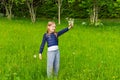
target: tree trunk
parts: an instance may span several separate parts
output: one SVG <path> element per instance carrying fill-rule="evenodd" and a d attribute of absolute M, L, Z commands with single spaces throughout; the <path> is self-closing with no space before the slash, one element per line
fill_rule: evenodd
<path fill-rule="evenodd" d="M 60 20 L 61 14 L 61 7 L 62 3 L 61 0 L 58 0 L 58 24 L 62 23 L 61 22 L 61 18 Z"/>
<path fill-rule="evenodd" d="M 31 14 L 30 12 L 32 22 L 35 23 L 36 19 L 36 16 L 35 11 L 33 7 L 33 5 L 31 5 Z"/>
<path fill-rule="evenodd" d="M 11 19 L 12 17 L 12 5 L 10 3 L 8 7 L 9 14 L 8 15 L 8 19 Z"/>
<path fill-rule="evenodd" d="M 90 15 L 90 20 L 91 24 L 96 25 L 96 24 L 98 21 L 98 7 L 97 0 L 94 0 L 93 4 L 94 2 L 93 7 L 91 14 Z"/>
<path fill-rule="evenodd" d="M 96 5 L 95 16 L 95 25 L 98 21 L 98 5 Z"/>
<path fill-rule="evenodd" d="M 60 15 L 60 9 L 61 9 L 59 5 L 58 10 L 58 24 L 62 23 L 61 22 Z"/>
<path fill-rule="evenodd" d="M 31 20 L 34 24 L 36 20 L 36 11 L 33 6 L 33 1 L 31 2 L 27 1 L 27 4 L 31 18 Z"/>
<path fill-rule="evenodd" d="M 9 12 L 7 6 L 5 5 L 6 16 L 10 15 L 9 14 Z"/>
<path fill-rule="evenodd" d="M 9 3 L 3 2 L 3 4 L 5 8 L 7 18 L 10 19 L 12 18 L 12 3 Z"/>

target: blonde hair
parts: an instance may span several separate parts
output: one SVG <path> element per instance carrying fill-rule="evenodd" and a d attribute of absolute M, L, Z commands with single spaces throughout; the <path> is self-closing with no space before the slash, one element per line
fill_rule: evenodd
<path fill-rule="evenodd" d="M 49 33 L 50 35 L 49 30 L 50 32 L 49 27 L 50 26 L 54 24 L 56 23 L 53 21 L 49 21 L 47 25 L 47 33 L 49 36 Z M 57 38 L 57 32 L 55 30 L 54 33 L 56 36 Z"/>

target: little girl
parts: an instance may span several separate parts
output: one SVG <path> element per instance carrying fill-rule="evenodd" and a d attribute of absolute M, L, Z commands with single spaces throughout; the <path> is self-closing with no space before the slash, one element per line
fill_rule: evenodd
<path fill-rule="evenodd" d="M 58 37 L 62 35 L 64 33 L 68 31 L 73 25 L 74 24 L 70 24 L 69 27 L 66 28 L 58 32 L 55 31 L 56 27 L 56 26 L 55 22 L 50 22 L 52 21 L 48 22 L 47 28 L 47 32 L 43 35 L 43 39 L 40 47 L 40 52 L 39 57 L 41 61 L 42 57 L 42 53 L 44 48 L 45 43 L 47 42 L 48 49 L 47 56 L 47 75 L 48 77 L 52 76 L 52 71 L 54 71 L 54 75 L 57 76 L 58 75 L 59 65 L 60 56 L 58 44 Z"/>

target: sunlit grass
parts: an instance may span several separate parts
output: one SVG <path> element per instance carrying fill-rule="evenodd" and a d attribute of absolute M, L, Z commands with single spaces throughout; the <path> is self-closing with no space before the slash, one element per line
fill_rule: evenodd
<path fill-rule="evenodd" d="M 59 38 L 59 46 L 61 55 L 60 62 L 60 69 L 59 73 L 58 80 L 119 80 L 120 78 L 120 43 L 120 22 L 118 22 L 114 20 L 104 20 L 103 23 L 104 25 L 99 27 L 95 27 L 87 25 L 85 25 L 85 26 L 81 24 L 83 20 L 75 20 L 75 24 L 74 28 L 60 37 Z M 50 20 L 39 20 L 34 24 L 29 21 L 31 20 L 23 19 L 15 19 L 10 21 L 4 18 L 0 19 L 0 80 L 47 80 L 46 71 L 46 45 L 43 54 L 43 59 L 41 62 L 38 58 L 38 54 L 40 45 L 43 35 L 46 31 L 46 27 L 47 23 Z M 63 20 L 62 19 L 62 24 L 60 25 L 57 24 L 57 31 L 58 31 L 66 27 L 67 27 L 67 21 Z M 37 55 L 36 59 L 33 55 Z"/>

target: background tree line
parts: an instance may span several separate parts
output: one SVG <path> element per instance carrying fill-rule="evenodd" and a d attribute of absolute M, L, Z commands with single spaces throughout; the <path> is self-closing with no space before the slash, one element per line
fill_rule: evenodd
<path fill-rule="evenodd" d="M 9 20 L 10 18 L 11 20 L 12 16 L 17 17 L 30 17 L 32 22 L 35 22 L 36 20 L 36 18 L 57 18 L 59 17 L 64 18 L 68 17 L 77 18 L 90 18 L 91 23 L 93 23 L 94 25 L 95 20 L 96 22 L 98 18 L 120 18 L 120 0 L 0 0 L 0 14 L 4 14 Z"/>

